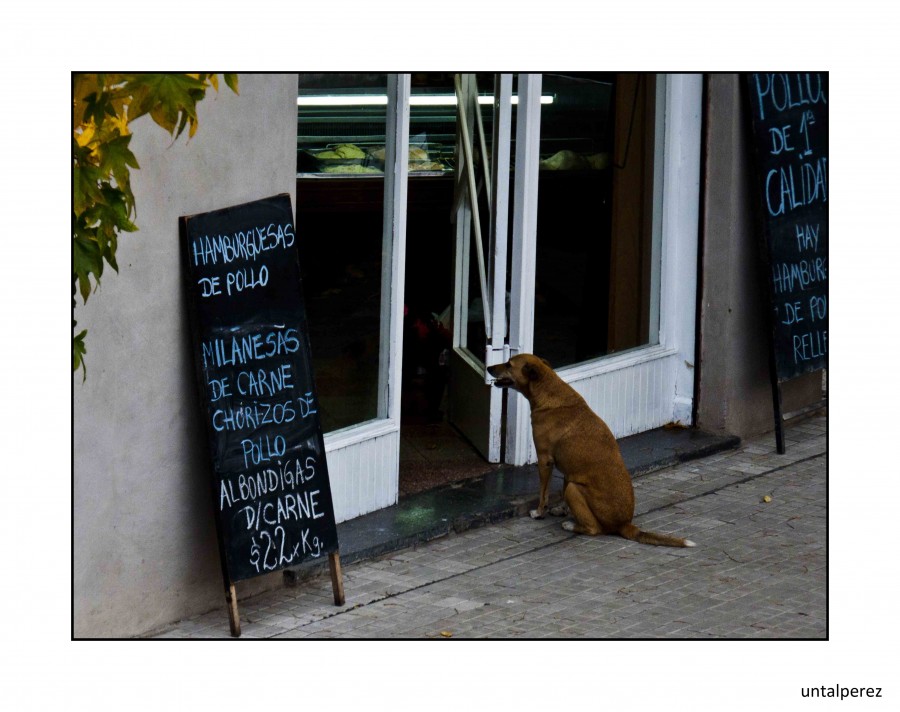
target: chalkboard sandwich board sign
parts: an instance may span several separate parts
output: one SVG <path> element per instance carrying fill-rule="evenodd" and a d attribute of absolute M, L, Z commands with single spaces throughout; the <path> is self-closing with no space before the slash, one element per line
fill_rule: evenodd
<path fill-rule="evenodd" d="M 283 194 L 249 203 L 181 218 L 180 232 L 200 405 L 207 432 L 220 551 L 234 635 L 240 634 L 233 583 L 330 555 L 336 603 L 344 603 L 339 575 L 338 542 L 321 426 L 318 416 L 290 195 Z"/>
<path fill-rule="evenodd" d="M 744 75 L 744 92 L 749 113 L 752 147 L 755 160 L 752 178 L 757 196 L 761 244 L 770 304 L 772 370 L 779 452 L 783 452 L 780 384 L 797 376 L 827 367 L 828 339 L 828 73 L 749 73 Z"/>

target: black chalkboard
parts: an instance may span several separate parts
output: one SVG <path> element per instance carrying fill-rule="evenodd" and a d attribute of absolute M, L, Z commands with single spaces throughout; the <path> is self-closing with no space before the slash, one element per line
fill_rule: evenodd
<path fill-rule="evenodd" d="M 778 383 L 827 366 L 828 287 L 828 73 L 752 73 L 744 75 L 745 98 L 749 113 L 755 159 L 753 177 L 756 190 L 764 260 L 772 312 L 774 363 Z"/>
<path fill-rule="evenodd" d="M 220 210 L 181 218 L 181 239 L 196 372 L 202 414 L 208 437 L 220 548 L 227 578 L 234 582 L 292 566 L 337 550 L 338 543 L 321 427 L 318 416 L 290 195 L 285 194 Z"/>

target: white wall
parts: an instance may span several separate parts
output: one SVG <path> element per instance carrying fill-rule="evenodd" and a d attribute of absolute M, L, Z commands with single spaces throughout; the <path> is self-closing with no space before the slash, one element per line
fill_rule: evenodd
<path fill-rule="evenodd" d="M 74 375 L 74 629 L 75 637 L 133 636 L 221 604 L 224 599 L 201 426 L 188 337 L 177 218 L 285 192 L 295 198 L 297 74 L 274 75 L 240 75 L 239 95 L 234 95 L 220 80 L 220 92 L 209 91 L 198 107 L 199 132 L 188 142 L 186 132 L 174 145 L 171 136 L 145 116 L 134 123 L 131 147 L 141 167 L 132 173 L 139 232 L 121 235 L 117 256 L 120 272 L 105 271 L 101 288 L 75 310 L 79 329 L 87 328 L 87 380 L 82 385 L 80 372 Z M 249 585 L 261 589 L 273 581 L 259 578 Z"/>

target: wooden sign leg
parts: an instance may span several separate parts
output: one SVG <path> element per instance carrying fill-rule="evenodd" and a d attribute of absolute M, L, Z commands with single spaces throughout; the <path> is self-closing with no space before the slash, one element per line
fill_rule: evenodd
<path fill-rule="evenodd" d="M 772 384 L 773 398 L 773 405 L 775 424 L 776 448 L 778 454 L 785 454 L 786 450 L 784 435 L 784 424 L 782 403 L 781 390 L 780 385 L 774 377 Z"/>
<path fill-rule="evenodd" d="M 770 352 L 769 356 L 770 366 L 770 376 L 772 392 L 776 442 L 776 449 L 778 454 L 785 454 L 786 450 L 784 438 L 784 426 L 782 402 L 781 386 L 778 380 L 775 352 L 774 341 L 770 341 Z"/>
<path fill-rule="evenodd" d="M 226 597 L 231 633 L 232 637 L 241 637 L 241 632 L 238 604 L 234 584 L 230 582 L 226 589 Z"/>
<path fill-rule="evenodd" d="M 330 569 L 335 605 L 339 606 L 344 605 L 345 601 L 341 566 L 338 552 L 329 554 Z"/>

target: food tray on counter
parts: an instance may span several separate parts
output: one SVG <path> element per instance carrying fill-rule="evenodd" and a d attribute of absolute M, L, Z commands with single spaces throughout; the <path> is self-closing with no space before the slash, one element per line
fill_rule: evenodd
<path fill-rule="evenodd" d="M 385 149 L 384 144 L 358 144 L 343 143 L 339 144 L 328 144 L 324 149 L 302 149 L 299 153 L 299 172 L 335 175 L 350 175 L 383 174 Z M 446 152 L 442 144 L 428 143 L 410 144 L 410 154 L 408 167 L 409 173 L 440 173 L 452 170 L 451 162 L 440 158 Z"/>
<path fill-rule="evenodd" d="M 304 149 L 299 152 L 299 171 L 304 172 L 334 172 L 345 168 L 347 173 L 372 172 L 359 170 L 368 167 L 367 164 L 371 162 L 367 152 L 354 144 L 346 143 L 330 144 L 321 149 Z M 359 168 L 351 168 L 355 166 Z"/>

